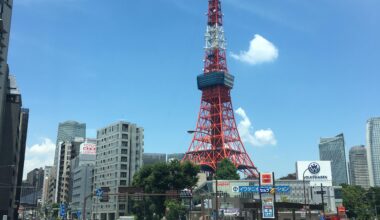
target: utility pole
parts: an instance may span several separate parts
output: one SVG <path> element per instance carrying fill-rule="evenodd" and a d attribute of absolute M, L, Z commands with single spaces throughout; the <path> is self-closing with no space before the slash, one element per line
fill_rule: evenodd
<path fill-rule="evenodd" d="M 324 194 L 323 189 L 323 185 L 321 182 L 321 194 L 322 206 L 322 210 L 323 216 L 325 214 L 324 201 Z"/>
<path fill-rule="evenodd" d="M 305 178 L 305 174 L 307 170 L 308 172 L 308 168 L 306 168 L 303 173 L 303 180 L 302 178 L 303 182 L 303 188 L 304 194 L 303 192 L 304 196 L 304 205 L 305 213 L 305 217 L 306 219 L 307 211 L 307 206 L 306 193 Z"/>
<path fill-rule="evenodd" d="M 372 200 L 374 204 L 375 218 L 377 220 L 378 220 L 377 209 L 376 200 L 376 196 L 375 191 L 372 191 Z"/>
<path fill-rule="evenodd" d="M 377 209 L 376 200 L 374 206 L 375 204 L 375 219 L 378 220 Z"/>
<path fill-rule="evenodd" d="M 273 203 L 275 214 L 274 212 L 275 219 L 278 219 L 278 210 L 276 206 L 276 185 L 275 174 L 276 173 L 272 172 L 273 185 L 274 191 L 273 197 L 274 199 Z"/>
<path fill-rule="evenodd" d="M 259 179 L 259 200 L 260 204 L 258 210 L 260 210 L 260 215 L 258 216 L 262 215 L 263 212 L 262 207 L 263 206 L 262 202 L 261 187 L 261 174 L 260 172 L 258 173 Z"/>

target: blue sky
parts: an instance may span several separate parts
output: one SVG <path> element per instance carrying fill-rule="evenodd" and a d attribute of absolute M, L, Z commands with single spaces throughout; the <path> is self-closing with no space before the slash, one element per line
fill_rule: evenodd
<path fill-rule="evenodd" d="M 58 123 L 67 120 L 75 120 L 87 123 L 89 136 L 94 136 L 96 129 L 121 119 L 137 123 L 145 128 L 145 152 L 185 152 L 192 138 L 185 131 L 194 129 L 199 109 L 201 92 L 196 89 L 196 76 L 202 72 L 204 39 L 207 4 L 207 0 L 114 0 L 110 1 L 88 0 L 17 0 L 14 6 L 9 57 L 11 72 L 16 75 L 23 97 L 23 106 L 30 108 L 30 116 L 26 171 L 38 166 L 50 163 L 57 130 Z M 320 137 L 333 136 L 343 132 L 345 136 L 347 152 L 352 145 L 365 144 L 365 123 L 368 118 L 380 115 L 380 78 L 379 74 L 380 64 L 380 2 L 373 0 L 360 1 L 346 0 L 297 1 L 293 0 L 274 1 L 242 0 L 223 0 L 224 24 L 228 46 L 228 64 L 230 72 L 235 75 L 235 86 L 232 92 L 234 109 L 244 109 L 246 118 L 236 115 L 237 122 L 243 123 L 249 120 L 248 133 L 254 138 L 258 131 L 273 131 L 275 141 L 258 144 L 246 140 L 245 146 L 255 164 L 263 171 L 275 171 L 280 176 L 295 171 L 295 161 L 318 159 L 318 142 Z M 249 51 L 250 42 L 259 35 L 277 50 L 277 56 L 273 56 L 261 63 L 252 64 L 231 57 Z"/>

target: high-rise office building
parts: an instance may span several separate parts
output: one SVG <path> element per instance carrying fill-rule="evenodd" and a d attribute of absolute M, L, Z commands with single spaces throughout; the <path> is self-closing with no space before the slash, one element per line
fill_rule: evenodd
<path fill-rule="evenodd" d="M 65 201 L 70 199 L 69 185 L 67 186 L 62 186 L 62 181 L 65 183 L 70 182 L 70 176 L 63 171 L 67 169 L 70 174 L 69 168 L 72 158 L 76 157 L 80 144 L 84 142 L 86 135 L 86 124 L 73 121 L 67 121 L 65 122 L 59 123 L 58 128 L 57 139 L 54 160 L 54 165 L 51 172 L 55 174 L 55 176 L 50 176 L 48 183 L 49 183 L 48 202 L 57 202 L 62 200 Z M 69 154 L 70 158 L 63 158 L 63 153 Z M 53 183 L 55 186 L 51 187 Z"/>
<path fill-rule="evenodd" d="M 59 122 L 58 129 L 55 156 L 54 161 L 54 165 L 57 165 L 58 155 L 59 152 L 58 148 L 59 143 L 68 141 L 69 142 L 74 141 L 75 138 L 81 138 L 85 139 L 86 137 L 86 125 L 85 123 L 81 123 L 74 121 L 68 121 L 60 123 Z"/>
<path fill-rule="evenodd" d="M 55 191 L 56 195 L 55 202 L 60 204 L 61 203 L 68 203 L 69 201 L 69 193 L 70 175 L 71 155 L 72 143 L 68 141 L 66 142 L 61 142 L 57 145 L 59 145 L 58 164 L 57 168 L 56 187 Z"/>
<path fill-rule="evenodd" d="M 21 190 L 19 186 L 22 184 L 22 177 L 25 153 L 27 130 L 29 113 L 27 109 L 22 109 L 21 96 L 16 84 L 14 76 L 9 75 L 9 85 L 7 89 L 6 99 L 2 109 L 4 117 L 0 126 L 2 128 L 0 148 L 0 182 L 9 187 L 4 187 L 0 188 L 0 211 L 0 215 L 7 215 L 11 220 L 16 219 L 18 215 L 17 212 L 20 201 Z"/>
<path fill-rule="evenodd" d="M 66 202 L 70 202 L 71 198 L 71 185 L 72 181 L 71 177 L 71 170 L 72 170 L 71 166 L 72 160 L 78 156 L 79 154 L 81 144 L 85 142 L 85 138 L 77 137 L 72 141 L 67 141 L 58 143 L 59 149 L 58 158 L 56 171 L 56 185 L 55 192 L 56 196 L 55 201 L 58 203 Z"/>
<path fill-rule="evenodd" d="M 21 108 L 20 124 L 19 128 L 20 128 L 19 132 L 20 130 L 19 139 L 20 137 L 19 146 L 20 146 L 19 153 L 18 174 L 16 187 L 22 185 L 23 177 L 23 172 L 25 155 L 26 145 L 27 133 L 29 117 L 29 109 L 23 108 Z M 18 187 L 16 190 L 16 198 L 15 196 L 16 201 L 20 201 L 21 188 Z M 15 215 L 14 219 L 15 217 L 16 219 L 16 213 Z"/>
<path fill-rule="evenodd" d="M 370 185 L 369 182 L 369 175 L 368 168 L 367 155 L 365 146 L 361 145 L 362 146 L 355 146 L 350 149 L 349 154 L 349 163 L 350 181 L 351 185 L 356 185 L 368 189 Z"/>
<path fill-rule="evenodd" d="M 51 171 L 53 167 L 51 166 L 45 166 L 44 171 L 44 177 L 42 191 L 42 196 L 41 200 L 42 204 L 43 204 L 47 203 L 48 199 L 49 181 L 49 177 L 51 173 Z"/>
<path fill-rule="evenodd" d="M 4 120 L 4 113 L 3 109 L 4 109 L 8 85 L 9 69 L 7 61 L 8 54 L 9 40 L 9 36 L 11 23 L 12 9 L 12 5 L 13 1 L 9 0 L 1 1 L 0 2 L 0 51 L 1 49 L 0 56 L 0 111 L 0 125 L 2 125 Z M 2 143 L 2 126 L 0 126 L 0 143 Z"/>
<path fill-rule="evenodd" d="M 380 186 L 380 117 L 375 117 L 377 118 L 372 118 L 367 121 L 367 155 L 369 172 L 370 184 L 372 186 Z"/>
<path fill-rule="evenodd" d="M 127 187 L 131 185 L 133 176 L 138 169 L 142 166 L 142 157 L 144 146 L 144 132 L 143 128 L 131 123 L 121 121 L 97 130 L 97 137 L 96 162 L 94 176 L 94 188 L 96 189 L 101 188 L 109 190 L 110 193 L 120 193 Z M 109 196 L 109 202 L 100 202 L 95 199 L 92 206 L 92 211 L 94 219 L 101 219 L 114 220 L 127 213 L 127 204 L 126 200 L 122 200 L 116 196 Z"/>
<path fill-rule="evenodd" d="M 164 162 L 165 164 L 166 160 L 166 154 L 160 153 L 143 153 L 143 165 L 151 165 L 157 163 Z"/>
<path fill-rule="evenodd" d="M 332 169 L 332 179 L 333 185 L 337 186 L 341 184 L 348 184 L 347 167 L 345 149 L 344 134 L 340 134 L 336 136 L 329 138 L 320 138 L 319 148 L 320 160 L 331 161 Z"/>
<path fill-rule="evenodd" d="M 56 189 L 57 175 L 57 171 L 56 167 L 53 166 L 51 170 L 50 169 L 50 174 L 49 174 L 47 182 L 48 182 L 47 189 L 47 194 L 45 203 L 52 204 L 52 203 L 56 203 Z"/>
<path fill-rule="evenodd" d="M 27 173 L 27 182 L 32 186 L 34 186 L 38 188 L 38 189 L 42 189 L 43 185 L 44 175 L 44 169 L 42 168 L 36 168 L 31 171 Z"/>
<path fill-rule="evenodd" d="M 21 196 L 21 202 L 24 204 L 28 204 L 31 206 L 37 206 L 38 199 L 42 199 L 42 191 L 44 179 L 44 169 L 42 168 L 36 168 L 31 171 L 27 173 L 27 180 L 22 183 Z"/>
<path fill-rule="evenodd" d="M 83 214 L 84 199 L 92 193 L 92 176 L 93 170 L 95 166 L 96 154 L 96 139 L 88 139 L 80 145 L 79 153 L 71 162 L 71 187 L 70 191 L 71 195 L 71 213 L 78 213 L 79 210 Z M 86 201 L 86 214 L 87 218 L 91 218 L 91 210 L 92 202 L 89 197 Z"/>
<path fill-rule="evenodd" d="M 13 0 L 1 0 L 0 3 L 0 181 L 2 185 L 8 187 L 1 187 L 0 192 L 0 217 L 6 215 L 9 220 L 17 219 L 18 215 L 18 209 L 20 201 L 21 190 L 19 186 L 22 184 L 22 175 L 23 171 L 25 147 L 28 118 L 29 113 L 27 109 L 22 109 L 21 96 L 17 86 L 15 77 L 10 74 L 8 62 L 8 52 Z"/>

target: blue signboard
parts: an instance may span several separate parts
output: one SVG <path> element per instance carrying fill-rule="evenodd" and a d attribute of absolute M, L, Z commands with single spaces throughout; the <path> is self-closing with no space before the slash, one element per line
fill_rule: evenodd
<path fill-rule="evenodd" d="M 272 205 L 263 205 L 262 209 L 263 213 L 263 218 L 273 218 L 274 220 L 275 216 L 274 211 L 274 206 Z"/>
<path fill-rule="evenodd" d="M 97 197 L 102 197 L 103 193 L 103 190 L 101 188 L 97 188 L 99 189 L 96 189 L 95 193 Z"/>
<path fill-rule="evenodd" d="M 78 219 L 80 219 L 81 213 L 81 211 L 79 209 L 76 214 L 77 214 Z"/>
<path fill-rule="evenodd" d="M 259 193 L 259 186 L 236 186 L 232 188 L 233 193 L 234 192 L 246 192 Z M 276 186 L 276 193 L 290 193 L 291 189 L 290 186 Z M 273 187 L 269 186 L 261 186 L 260 188 L 260 192 L 263 193 L 270 193 L 270 192 Z"/>
<path fill-rule="evenodd" d="M 267 186 L 263 186 L 261 187 L 260 188 L 260 193 L 269 193 L 272 188 L 273 187 Z"/>
<path fill-rule="evenodd" d="M 278 186 L 274 187 L 276 188 L 276 193 L 290 193 L 291 189 L 290 186 Z"/>
<path fill-rule="evenodd" d="M 64 217 L 66 212 L 65 207 L 65 206 L 62 202 L 60 205 L 60 216 L 63 217 Z"/>

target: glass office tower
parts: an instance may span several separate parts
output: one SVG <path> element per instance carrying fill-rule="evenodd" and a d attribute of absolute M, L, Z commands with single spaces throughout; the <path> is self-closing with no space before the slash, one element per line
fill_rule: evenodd
<path fill-rule="evenodd" d="M 65 122 L 59 123 L 58 130 L 56 148 L 54 161 L 54 165 L 56 166 L 58 161 L 58 151 L 59 143 L 62 142 L 68 141 L 69 142 L 73 141 L 77 137 L 85 139 L 86 137 L 86 125 L 85 123 L 81 123 L 74 121 L 67 121 Z"/>
<path fill-rule="evenodd" d="M 380 117 L 375 117 L 377 118 L 372 118 L 367 121 L 367 145 L 368 149 L 367 153 L 369 172 L 370 182 L 371 186 L 380 186 Z"/>
<path fill-rule="evenodd" d="M 368 164 L 367 159 L 367 152 L 365 146 L 361 145 L 362 146 L 355 146 L 350 149 L 349 154 L 349 160 L 350 181 L 351 185 L 356 185 L 368 189 L 370 185 L 369 180 Z"/>
<path fill-rule="evenodd" d="M 342 134 L 337 135 L 337 136 L 329 138 L 320 138 L 319 148 L 320 160 L 324 160 L 331 161 L 332 169 L 332 173 L 333 185 L 337 186 L 341 184 L 347 184 L 348 182 L 346 159 L 345 148 L 344 135 Z"/>

